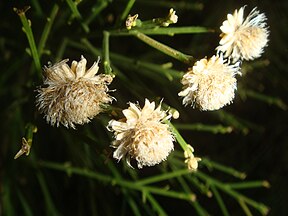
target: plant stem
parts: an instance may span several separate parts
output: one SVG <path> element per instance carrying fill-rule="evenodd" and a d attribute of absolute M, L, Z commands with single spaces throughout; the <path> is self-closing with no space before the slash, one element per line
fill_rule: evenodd
<path fill-rule="evenodd" d="M 167 55 L 172 57 L 186 64 L 192 65 L 194 59 L 193 57 L 180 52 L 180 51 L 174 49 L 157 41 L 142 33 L 138 31 L 134 31 L 136 32 L 134 34 L 132 34 L 140 40 L 152 47 L 162 52 Z"/>
<path fill-rule="evenodd" d="M 205 181 L 210 185 L 213 185 L 221 190 L 226 193 L 233 197 L 237 200 L 240 201 L 240 200 L 248 204 L 258 210 L 261 214 L 266 215 L 267 215 L 269 211 L 268 207 L 261 203 L 259 203 L 245 196 L 230 188 L 229 185 L 223 183 L 217 180 L 212 178 L 205 174 L 199 171 L 198 171 L 193 174 Z"/>
<path fill-rule="evenodd" d="M 253 90 L 245 89 L 245 93 L 243 93 L 247 95 L 247 96 L 257 100 L 261 101 L 270 105 L 274 105 L 278 107 L 283 110 L 287 110 L 288 109 L 288 105 L 281 99 L 279 97 L 266 95 L 267 94 L 262 94 Z"/>
<path fill-rule="evenodd" d="M 157 211 L 158 215 L 164 216 L 168 216 L 168 215 L 157 201 L 150 193 L 147 193 L 145 194 L 147 198 L 151 204 L 154 208 L 155 211 Z"/>
<path fill-rule="evenodd" d="M 156 6 L 168 8 L 174 8 L 186 10 L 201 10 L 204 8 L 204 4 L 202 3 L 195 2 L 177 1 L 158 0 L 157 1 L 153 0 L 138 0 L 137 3 L 141 4 L 150 5 L 156 7 Z"/>
<path fill-rule="evenodd" d="M 63 59 L 63 55 L 67 47 L 68 41 L 69 40 L 66 36 L 62 41 L 62 42 L 59 48 L 58 47 L 58 51 L 55 58 L 56 62 L 61 61 L 59 60 Z"/>
<path fill-rule="evenodd" d="M 107 31 L 103 31 L 103 56 L 104 60 L 103 65 L 104 63 L 104 72 L 107 74 L 112 74 L 112 69 L 110 65 L 109 50 L 109 32 Z"/>
<path fill-rule="evenodd" d="M 46 206 L 46 210 L 48 215 L 55 215 L 55 216 L 59 215 L 57 210 L 54 204 L 51 196 L 49 192 L 49 189 L 47 188 L 47 184 L 43 175 L 39 170 L 36 175 L 40 185 L 44 198 Z"/>
<path fill-rule="evenodd" d="M 141 216 L 141 214 L 135 200 L 131 197 L 131 195 L 127 189 L 127 188 L 122 187 L 124 188 L 121 188 L 122 192 L 124 195 L 134 214 L 138 216 Z M 123 179 L 121 175 L 116 168 L 114 164 L 110 161 L 108 161 L 107 164 L 108 167 L 114 176 L 115 177 L 118 179 L 122 180 Z M 102 159 L 105 160 L 105 159 L 102 155 Z"/>
<path fill-rule="evenodd" d="M 253 215 L 249 209 L 249 208 L 243 200 L 239 200 L 239 203 L 241 207 L 246 215 L 247 216 L 253 216 Z"/>
<path fill-rule="evenodd" d="M 110 183 L 113 185 L 118 185 L 123 187 L 132 189 L 137 190 L 143 192 L 148 192 L 168 197 L 190 201 L 191 201 L 195 200 L 195 196 L 194 194 L 190 194 L 169 190 L 169 191 L 165 189 L 155 187 L 145 186 L 140 185 L 133 182 L 128 181 L 117 178 L 90 171 L 90 170 L 72 167 L 61 164 L 46 161 L 42 161 L 38 163 L 40 166 L 48 168 L 66 172 L 70 175 L 75 174 L 98 180 L 103 182 Z"/>
<path fill-rule="evenodd" d="M 214 30 L 213 29 L 209 29 L 205 27 L 195 26 L 189 26 L 185 27 L 168 27 L 170 28 L 164 27 L 142 28 L 136 28 L 136 27 L 131 30 L 124 29 L 120 30 L 113 30 L 109 31 L 110 35 L 113 36 L 125 36 L 134 35 L 138 33 L 139 32 L 148 35 L 166 35 L 173 36 L 176 34 L 192 34 L 205 33 L 214 32 Z"/>
<path fill-rule="evenodd" d="M 119 26 L 127 17 L 134 4 L 136 0 L 128 0 L 128 1 L 125 8 L 122 13 L 119 20 L 118 21 L 116 26 Z"/>
<path fill-rule="evenodd" d="M 206 158 L 202 158 L 202 164 L 203 164 L 208 168 L 213 168 L 219 170 L 223 172 L 231 175 L 237 178 L 244 179 L 246 178 L 246 174 L 242 172 L 240 172 L 230 167 L 228 167 L 210 160 Z"/>
<path fill-rule="evenodd" d="M 206 211 L 204 209 L 198 202 L 196 199 L 190 204 L 195 208 L 195 209 L 199 216 L 206 216 L 208 215 Z M 182 187 L 183 190 L 187 193 L 192 193 L 190 188 L 185 180 L 183 176 L 178 176 L 176 177 L 178 181 Z M 178 169 L 176 165 L 172 162 L 170 160 L 169 164 L 172 170 L 174 171 Z M 189 179 L 193 176 L 191 175 L 186 175 L 185 177 Z M 189 184 L 190 186 L 190 181 Z"/>
<path fill-rule="evenodd" d="M 100 12 L 108 6 L 108 1 L 110 0 L 99 0 L 101 1 L 97 1 L 95 5 L 94 7 L 93 5 L 92 12 L 88 18 L 85 18 L 87 19 L 83 22 L 88 26 Z"/>
<path fill-rule="evenodd" d="M 35 66 L 38 73 L 37 74 L 39 77 L 40 78 L 42 77 L 41 72 L 41 65 L 39 56 L 35 42 L 33 34 L 31 27 L 31 22 L 27 19 L 25 14 L 28 9 L 29 11 L 29 7 L 23 9 L 19 9 L 15 8 L 13 10 L 18 14 L 22 23 L 23 27 L 23 29 L 27 37 L 31 51 L 32 57 L 34 61 Z"/>
<path fill-rule="evenodd" d="M 170 126 L 172 134 L 174 134 L 177 141 L 180 145 L 182 147 L 183 151 L 187 151 L 189 149 L 188 145 L 184 139 L 180 134 L 178 131 L 173 125 L 170 121 L 166 121 L 166 123 Z"/>
<path fill-rule="evenodd" d="M 211 188 L 212 191 L 214 196 L 215 196 L 216 200 L 218 203 L 223 214 L 223 216 L 229 216 L 229 214 L 225 204 L 221 196 L 215 186 L 212 185 Z"/>
<path fill-rule="evenodd" d="M 21 189 L 17 190 L 17 194 L 19 198 L 21 205 L 22 203 L 23 209 L 23 215 L 28 216 L 33 216 L 31 205 L 30 207 L 26 199 L 20 190 Z"/>
<path fill-rule="evenodd" d="M 90 40 L 89 42 L 86 38 L 82 38 L 84 39 L 81 39 L 81 41 L 87 48 L 89 50 L 93 53 L 93 55 L 97 56 L 101 56 L 101 51 L 95 48 L 90 42 Z"/>
<path fill-rule="evenodd" d="M 37 15 L 38 16 L 42 16 L 43 15 L 43 11 L 40 5 L 39 0 L 31 0 L 32 7 L 35 11 Z"/>
<path fill-rule="evenodd" d="M 260 187 L 264 187 L 269 188 L 270 186 L 269 182 L 267 181 L 253 181 L 249 182 L 245 181 L 247 182 L 233 183 L 226 183 L 230 188 L 237 189 L 244 189 Z"/>
<path fill-rule="evenodd" d="M 167 75 L 166 76 L 169 80 L 178 79 L 182 77 L 184 72 L 169 68 L 164 68 L 164 67 L 160 65 L 147 62 L 141 61 L 123 56 L 115 53 L 110 53 L 111 58 L 116 65 L 128 66 L 130 68 L 132 67 L 136 69 L 136 71 L 142 68 L 147 69 L 147 70 L 152 72 L 156 72 L 163 75 Z"/>
<path fill-rule="evenodd" d="M 77 18 L 78 19 L 82 19 L 82 17 L 77 7 L 76 3 L 71 0 L 66 0 L 66 2 L 68 5 L 73 14 L 73 16 Z"/>
<path fill-rule="evenodd" d="M 43 53 L 44 48 L 48 37 L 52 26 L 54 22 L 54 21 L 59 9 L 59 6 L 56 4 L 54 4 L 53 9 L 52 7 L 51 13 L 49 18 L 47 18 L 47 22 L 45 26 L 42 34 L 38 45 L 38 50 L 40 59 Z"/>
<path fill-rule="evenodd" d="M 228 126 L 228 127 L 218 124 L 219 125 L 208 125 L 200 123 L 195 123 L 193 124 L 174 124 L 175 127 L 179 130 L 189 130 L 202 131 L 206 131 L 211 132 L 215 134 L 219 133 L 223 134 L 227 133 L 231 133 L 232 131 L 232 127 Z"/>
<path fill-rule="evenodd" d="M 66 0 L 66 4 L 67 3 L 69 7 L 72 12 L 73 16 L 80 21 L 82 21 L 82 17 L 77 7 L 77 4 L 71 0 Z M 89 32 L 89 28 L 88 25 L 83 22 L 81 22 L 81 25 L 85 32 L 87 33 Z"/>
<path fill-rule="evenodd" d="M 138 185 L 145 185 L 150 184 L 161 181 L 169 179 L 180 176 L 185 175 L 191 173 L 191 171 L 187 169 L 184 169 L 180 170 L 174 171 L 170 173 L 164 173 L 160 175 L 156 176 L 153 176 L 145 179 L 139 180 L 135 183 Z"/>

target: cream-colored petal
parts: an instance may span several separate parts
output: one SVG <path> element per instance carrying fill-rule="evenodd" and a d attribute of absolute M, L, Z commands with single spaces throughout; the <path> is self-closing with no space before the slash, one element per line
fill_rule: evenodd
<path fill-rule="evenodd" d="M 124 145 L 125 144 L 120 144 L 122 145 L 119 145 L 115 151 L 114 150 L 113 157 L 119 161 L 127 154 L 127 150 Z"/>
<path fill-rule="evenodd" d="M 244 16 L 244 12 L 245 6 L 243 8 L 242 6 L 239 10 L 237 18 L 237 24 L 240 25 L 243 23 Z"/>
<path fill-rule="evenodd" d="M 225 21 L 224 21 L 221 27 L 220 28 L 220 29 L 223 33 L 228 34 L 234 31 L 234 25 L 231 26 L 227 20 Z"/>
<path fill-rule="evenodd" d="M 73 60 L 71 64 L 71 69 L 75 75 L 76 77 L 76 70 L 78 63 L 77 61 Z"/>
<path fill-rule="evenodd" d="M 97 73 L 99 69 L 99 65 L 98 67 L 100 60 L 100 56 L 97 61 L 98 62 L 94 62 L 92 66 L 91 66 L 89 70 L 88 69 L 84 76 L 85 78 L 89 78 L 94 77 Z"/>
<path fill-rule="evenodd" d="M 75 79 L 75 75 L 71 69 L 67 64 L 63 64 L 62 67 L 61 67 L 64 73 L 63 74 L 65 78 L 62 79 L 65 79 L 71 80 Z"/>
<path fill-rule="evenodd" d="M 129 109 L 125 109 L 124 111 L 123 109 L 123 113 L 127 120 L 132 121 L 137 121 L 139 117 L 138 115 L 139 114 Z"/>
<path fill-rule="evenodd" d="M 82 55 L 81 58 L 81 59 L 78 63 L 76 69 L 76 78 L 78 78 L 83 77 L 86 71 L 86 67 L 87 61 Z"/>
<path fill-rule="evenodd" d="M 228 14 L 227 17 L 227 18 L 229 25 L 233 26 L 235 22 L 234 16 L 232 14 Z"/>
<path fill-rule="evenodd" d="M 109 127 L 111 127 L 114 131 L 121 132 L 126 130 L 130 128 L 127 128 L 127 123 L 125 122 L 121 122 L 113 120 L 112 119 L 109 123 Z"/>
<path fill-rule="evenodd" d="M 147 99 L 145 99 L 145 104 L 142 110 L 142 116 L 145 116 L 143 117 L 148 118 L 149 116 L 155 108 L 155 102 L 149 103 L 151 102 Z"/>
<path fill-rule="evenodd" d="M 130 107 L 128 109 L 137 114 L 137 118 L 139 118 L 141 116 L 141 112 L 135 104 L 131 103 L 129 103 Z"/>

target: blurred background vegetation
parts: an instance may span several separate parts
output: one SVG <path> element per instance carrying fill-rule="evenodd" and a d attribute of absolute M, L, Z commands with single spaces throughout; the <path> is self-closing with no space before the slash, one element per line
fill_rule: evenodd
<path fill-rule="evenodd" d="M 0 138 L 0 215 L 174 215 L 181 212 L 191 215 L 251 215 L 267 214 L 267 205 L 270 209 L 270 215 L 288 215 L 287 203 L 288 149 L 287 123 L 288 75 L 287 64 L 288 48 L 287 43 L 288 5 L 287 1 L 240 1 L 223 0 L 219 1 L 151 0 L 120 0 L 46 1 L 31 0 L 27 1 L 0 1 L 0 83 L 1 111 Z M 164 103 L 177 109 L 180 113 L 180 119 L 172 121 L 186 141 L 194 147 L 196 155 L 204 158 L 196 174 L 188 174 L 185 168 L 183 152 L 176 142 L 174 151 L 166 162 L 151 168 L 130 170 L 124 162 L 117 163 L 111 156 L 113 150 L 109 147 L 112 137 L 105 127 L 111 118 L 120 118 L 108 112 L 98 116 L 90 123 L 73 130 L 48 126 L 35 107 L 35 88 L 42 84 L 41 69 L 49 60 L 53 63 L 62 59 L 79 60 L 81 55 L 85 56 L 90 64 L 97 59 L 98 54 L 103 56 L 103 48 L 108 49 L 112 68 L 116 76 L 110 88 L 118 90 L 111 94 L 118 100 L 113 103 L 114 110 L 127 108 L 127 101 L 143 103 L 145 97 L 155 100 L 164 99 Z M 141 21 L 166 16 L 172 6 L 179 17 L 178 23 L 170 27 L 201 26 L 208 31 L 169 35 L 149 35 L 154 39 L 198 59 L 213 55 L 219 40 L 219 28 L 228 13 L 247 4 L 246 12 L 257 6 L 260 11 L 266 14 L 271 33 L 269 45 L 261 58 L 251 62 L 245 62 L 242 67 L 243 76 L 238 78 L 238 89 L 234 103 L 219 111 L 205 112 L 182 106 L 177 94 L 181 90 L 180 79 L 189 66 L 170 57 L 147 45 L 132 35 L 121 36 L 110 33 L 109 47 L 103 45 L 104 31 L 111 32 L 123 28 L 128 13 L 134 14 L 138 13 Z M 25 14 L 30 21 L 33 34 L 35 43 L 35 49 L 29 45 L 26 35 L 22 30 L 23 16 L 19 17 L 12 8 L 24 9 L 26 5 L 31 7 Z M 14 156 L 20 148 L 22 137 L 29 138 L 33 134 L 33 142 L 30 155 L 14 160 Z M 238 194 L 238 192 L 255 201 L 255 206 Z M 191 202 L 188 197 L 193 193 L 198 197 Z M 226 193 L 225 185 L 235 192 Z M 31 130 L 35 125 L 38 130 L 34 134 Z M 148 180 L 150 184 L 140 183 L 144 179 Z M 35 53 L 39 56 L 40 62 L 35 59 Z M 105 69 L 101 63 L 100 72 Z"/>

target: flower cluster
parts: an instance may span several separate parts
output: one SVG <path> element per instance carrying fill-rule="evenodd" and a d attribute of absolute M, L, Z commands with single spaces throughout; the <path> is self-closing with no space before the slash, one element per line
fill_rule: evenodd
<path fill-rule="evenodd" d="M 96 75 L 99 69 L 98 64 L 100 59 L 92 65 L 90 69 L 86 71 L 86 59 L 82 56 L 80 62 L 73 61 L 71 67 L 67 66 L 68 59 L 62 61 L 44 68 L 44 85 L 37 90 L 38 94 L 36 100 L 37 106 L 40 112 L 44 114 L 47 122 L 54 126 L 54 125 L 59 126 L 60 123 L 66 127 L 75 128 L 75 124 L 83 124 L 88 122 L 99 113 L 101 112 L 105 104 L 112 102 L 112 97 L 107 94 L 108 90 L 108 86 L 112 81 L 113 77 L 109 75 Z"/>
<path fill-rule="evenodd" d="M 161 111 L 161 104 L 155 109 L 155 102 L 151 102 L 146 99 L 145 104 L 142 110 L 135 103 L 129 103 L 129 108 L 122 111 L 125 117 L 126 118 L 119 121 L 113 120 L 110 121 L 108 126 L 109 130 L 113 131 L 116 139 L 111 145 L 116 149 L 112 157 L 121 160 L 124 156 L 129 166 L 131 158 L 136 159 L 139 168 L 146 166 L 153 166 L 165 160 L 174 147 L 173 145 L 174 137 L 169 129 L 169 125 L 163 122 L 165 119 L 169 118 L 164 111 Z"/>
<path fill-rule="evenodd" d="M 222 32 L 219 45 L 216 49 L 217 53 L 210 58 L 204 58 L 196 62 L 182 78 L 183 89 L 178 95 L 183 97 L 183 104 L 194 106 L 204 111 L 217 110 L 233 102 L 237 85 L 236 75 L 241 73 L 240 65 L 242 60 L 252 60 L 261 56 L 268 41 L 269 32 L 266 23 L 266 16 L 254 8 L 244 20 L 244 6 L 232 14 L 228 14 L 226 19 L 220 28 Z M 75 124 L 83 124 L 88 122 L 103 110 L 106 105 L 114 99 L 108 94 L 109 90 L 107 86 L 113 81 L 112 75 L 97 75 L 99 60 L 93 64 L 90 69 L 86 69 L 86 59 L 81 55 L 81 60 L 72 62 L 71 67 L 67 64 L 68 59 L 44 68 L 44 85 L 37 90 L 36 104 L 40 112 L 44 114 L 47 122 L 53 126 L 63 125 L 68 128 L 75 128 Z M 112 156 L 119 161 L 124 157 L 130 167 L 130 159 L 135 159 L 139 168 L 146 166 L 153 166 L 165 160 L 173 149 L 174 136 L 167 121 L 172 117 L 179 118 L 178 110 L 162 111 L 161 104 L 156 107 L 155 103 L 145 99 L 145 104 L 142 110 L 138 104 L 129 103 L 129 107 L 123 110 L 124 119 L 109 121 L 107 128 L 114 133 L 115 140 L 111 143 L 115 150 Z M 185 162 L 190 170 L 197 170 L 200 158 L 194 156 L 194 150 L 191 145 L 187 145 L 183 147 L 184 151 Z M 178 22 L 178 17 L 172 8 L 166 18 L 153 19 L 152 25 L 165 27 Z M 129 30 L 137 25 L 138 14 L 127 18 L 125 27 Z M 25 149 L 18 154 L 30 152 L 23 143 Z"/>
<path fill-rule="evenodd" d="M 224 60 L 222 56 L 214 56 L 209 59 L 204 58 L 196 62 L 192 69 L 190 70 L 183 76 L 182 83 L 184 86 L 184 90 L 179 93 L 179 97 L 180 96 L 184 97 L 183 104 L 187 105 L 189 104 L 196 105 L 201 110 L 216 110 L 221 108 L 225 105 L 231 103 L 234 97 L 234 92 L 237 88 L 235 75 L 239 73 L 239 64 L 229 65 L 226 60 Z"/>
<path fill-rule="evenodd" d="M 223 22 L 222 26 L 220 28 L 222 32 L 221 36 L 220 45 L 215 49 L 219 52 L 225 53 L 225 57 L 229 58 L 234 62 L 240 59 L 243 60 L 252 60 L 256 58 L 260 57 L 263 52 L 263 48 L 267 45 L 269 33 L 266 22 L 266 17 L 264 13 L 261 13 L 255 8 L 251 11 L 244 21 L 244 12 L 245 6 L 239 9 L 239 11 L 235 10 L 233 15 L 228 13 L 227 20 Z"/>
<path fill-rule="evenodd" d="M 222 32 L 221 36 L 222 38 L 219 43 L 220 45 L 216 48 L 217 54 L 208 59 L 204 58 L 196 62 L 192 68 L 182 78 L 183 89 L 178 95 L 183 97 L 183 104 L 186 105 L 190 104 L 197 107 L 201 110 L 217 110 L 228 104 L 232 103 L 234 98 L 235 92 L 237 88 L 237 81 L 235 77 L 236 74 L 241 75 L 240 66 L 242 60 L 252 60 L 259 57 L 263 52 L 263 48 L 267 45 L 269 32 L 266 23 L 266 16 L 255 8 L 250 13 L 244 21 L 244 7 L 239 8 L 239 11 L 235 10 L 234 15 L 228 14 L 226 19 L 220 28 Z"/>

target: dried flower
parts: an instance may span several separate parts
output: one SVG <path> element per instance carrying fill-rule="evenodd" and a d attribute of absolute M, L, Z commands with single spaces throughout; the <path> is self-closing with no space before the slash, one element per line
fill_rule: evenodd
<path fill-rule="evenodd" d="M 120 121 L 112 120 L 109 122 L 108 129 L 115 132 L 114 133 L 116 140 L 112 144 L 113 147 L 117 148 L 112 156 L 120 161 L 125 156 L 129 167 L 131 158 L 136 159 L 139 168 L 146 166 L 152 166 L 158 164 L 167 158 L 168 154 L 174 149 L 173 145 L 174 137 L 169 130 L 169 126 L 162 121 L 169 118 L 164 111 L 161 111 L 161 104 L 155 110 L 155 102 L 150 102 L 146 98 L 143 109 L 139 108 L 133 103 L 129 103 L 129 108 L 122 111 L 126 119 Z"/>
<path fill-rule="evenodd" d="M 226 62 L 221 55 L 217 56 L 214 55 L 208 60 L 204 58 L 196 62 L 192 69 L 187 72 L 183 77 L 182 81 L 181 81 L 184 86 L 184 90 L 179 93 L 178 95 L 183 97 L 183 104 L 186 105 L 191 104 L 192 106 L 196 105 L 202 110 L 217 110 L 221 108 L 227 104 L 231 103 L 234 97 L 234 92 L 237 88 L 235 74 L 242 74 L 238 71 L 240 70 L 238 63 L 230 65 Z"/>
<path fill-rule="evenodd" d="M 220 45 L 215 50 L 225 53 L 225 57 L 230 57 L 234 63 L 239 59 L 252 60 L 256 58 L 260 57 L 263 52 L 264 47 L 267 46 L 268 39 L 269 33 L 266 22 L 266 17 L 264 13 L 261 13 L 255 8 L 252 10 L 245 20 L 243 16 L 245 6 L 239 9 L 239 11 L 235 10 L 234 14 L 227 14 L 227 20 L 223 22 L 222 26 L 220 28 L 222 32 L 221 36 Z"/>
<path fill-rule="evenodd" d="M 158 25 L 160 26 L 167 27 L 171 24 L 173 24 L 177 23 L 178 19 L 178 15 L 177 17 L 176 12 L 172 7 L 169 11 L 169 14 L 164 18 L 157 18 L 153 19 L 153 22 Z"/>
<path fill-rule="evenodd" d="M 169 13 L 166 19 L 166 22 L 163 23 L 164 26 L 170 26 L 168 25 L 173 24 L 177 23 L 178 19 L 178 15 L 177 17 L 176 12 L 172 7 L 169 11 Z"/>
<path fill-rule="evenodd" d="M 138 17 L 138 14 L 136 14 L 133 16 L 132 16 L 129 14 L 126 20 L 125 24 L 127 29 L 130 30 L 131 28 L 136 26 L 136 22 Z"/>
<path fill-rule="evenodd" d="M 82 56 L 80 62 L 73 61 L 70 68 L 67 63 L 70 60 L 66 59 L 54 65 L 50 65 L 44 67 L 44 85 L 37 90 L 38 94 L 36 98 L 36 103 L 40 112 L 45 114 L 46 121 L 53 126 L 56 124 L 58 128 L 60 123 L 68 128 L 70 127 L 75 128 L 75 124 L 83 124 L 88 122 L 100 112 L 101 112 L 105 104 L 112 102 L 112 97 L 107 94 L 108 90 L 108 86 L 112 81 L 112 76 L 103 74 L 99 75 L 96 75 L 99 69 L 98 65 L 100 58 L 92 66 L 89 70 L 86 70 L 86 59 Z"/>
<path fill-rule="evenodd" d="M 187 163 L 188 169 L 193 170 L 191 171 L 196 171 L 198 167 L 198 162 L 201 161 L 201 158 L 195 157 L 193 153 L 194 151 L 193 147 L 191 145 L 187 145 L 187 149 L 184 152 L 184 157 L 186 158 L 185 163 Z"/>

